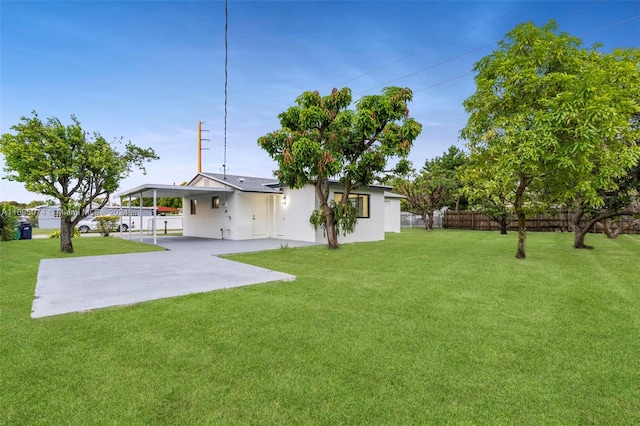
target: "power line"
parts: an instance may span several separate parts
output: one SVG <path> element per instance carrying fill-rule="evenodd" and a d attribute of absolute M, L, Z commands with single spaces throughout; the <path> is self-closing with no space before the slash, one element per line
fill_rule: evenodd
<path fill-rule="evenodd" d="M 426 52 L 426 48 L 387 63 L 370 71 L 361 74 L 357 76 L 343 82 L 338 85 L 340 86 L 346 84 L 377 71 L 404 60 L 422 53 Z M 458 33 L 442 41 L 442 43 L 452 40 L 474 29 L 479 27 L 484 24 L 498 19 L 511 13 L 520 8 L 514 8 L 498 16 L 476 25 L 471 27 L 465 32 Z"/>
<path fill-rule="evenodd" d="M 448 59 L 439 63 L 435 64 L 405 75 L 359 92 L 355 95 L 360 95 L 375 89 L 386 86 L 397 81 L 404 79 L 425 71 L 455 60 L 498 43 L 498 41 L 476 48 L 462 54 Z M 350 82 L 356 79 L 369 74 L 378 70 L 407 58 L 415 55 L 420 52 L 415 53 L 396 60 L 368 72 L 364 73 L 345 82 Z M 588 5 L 582 8 L 571 11 L 558 17 L 559 18 L 573 15 L 577 13 L 594 7 L 598 4 L 604 2 L 604 0 L 598 0 L 596 3 Z M 636 16 L 626 20 L 618 22 L 591 32 L 584 35 L 589 35 L 594 33 L 638 18 L 640 16 Z M 485 22 L 488 22 L 497 19 L 512 12 L 517 9 L 513 9 L 508 12 Z M 460 33 L 445 40 L 446 41 L 450 40 L 460 35 Z M 470 28 L 472 29 L 478 27 L 477 25 Z"/>
<path fill-rule="evenodd" d="M 601 27 L 590 32 L 582 35 L 581 37 L 582 37 L 594 34 L 601 31 L 623 24 L 640 18 L 640 15 L 636 15 L 621 21 L 619 21 L 609 25 Z"/>
<path fill-rule="evenodd" d="M 419 92 L 425 90 L 442 85 L 447 83 L 473 75 L 473 72 L 470 72 L 457 77 L 456 77 L 436 83 L 419 89 L 413 91 L 413 93 Z"/>
<path fill-rule="evenodd" d="M 486 44 L 482 46 L 463 53 L 447 59 L 438 63 L 434 64 L 419 70 L 405 75 L 395 79 L 359 92 L 356 95 L 362 94 L 370 91 L 409 77 L 444 64 L 469 55 L 478 51 L 486 48 L 492 46 L 498 42 L 491 42 L 493 43 Z"/>
<path fill-rule="evenodd" d="M 420 135 L 425 135 L 439 132 L 453 126 L 453 125 L 466 120 L 468 118 L 464 118 L 458 119 L 431 127 L 426 128 L 424 132 Z M 637 19 L 640 19 L 640 15 L 636 15 L 631 17 L 630 17 L 599 28 L 587 33 L 581 35 L 578 37 L 583 37 L 594 34 Z M 444 84 L 469 76 L 474 73 L 467 73 L 467 74 L 456 77 L 436 83 L 414 91 L 414 93 Z"/>

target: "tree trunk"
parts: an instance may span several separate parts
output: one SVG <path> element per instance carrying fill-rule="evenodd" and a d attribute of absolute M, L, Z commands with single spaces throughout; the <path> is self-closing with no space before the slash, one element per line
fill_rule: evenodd
<path fill-rule="evenodd" d="M 524 211 L 523 204 L 524 193 L 527 185 L 525 178 L 521 176 L 519 185 L 516 191 L 514 206 L 515 211 L 518 221 L 518 244 L 516 258 L 521 259 L 526 258 L 525 246 L 526 240 L 526 215 Z"/>
<path fill-rule="evenodd" d="M 328 245 L 330 249 L 338 249 L 340 246 L 338 242 L 338 237 L 332 210 L 328 204 L 329 190 L 328 178 L 319 178 L 315 185 L 316 193 L 320 203 L 320 208 L 324 215 L 324 222 Z"/>
<path fill-rule="evenodd" d="M 433 230 L 434 218 L 434 213 L 433 211 L 429 211 L 427 215 L 426 229 L 429 231 L 431 231 Z"/>
<path fill-rule="evenodd" d="M 574 232 L 577 232 L 580 228 L 580 223 L 585 213 L 584 207 L 580 206 L 574 213 L 572 218 L 571 219 L 571 225 Z"/>
<path fill-rule="evenodd" d="M 591 249 L 594 247 L 590 246 L 589 246 L 584 243 L 585 238 L 590 228 L 591 227 L 584 227 L 576 230 L 575 232 L 574 239 L 574 243 L 573 247 L 577 249 Z"/>
<path fill-rule="evenodd" d="M 521 206 L 516 209 L 516 213 L 518 220 L 518 245 L 517 249 L 516 258 L 521 259 L 526 258 L 525 243 L 526 245 L 526 216 Z"/>
<path fill-rule="evenodd" d="M 421 215 L 423 221 L 424 227 L 426 231 L 430 231 L 429 226 L 429 222 L 427 213 L 424 213 L 424 211 Z"/>
<path fill-rule="evenodd" d="M 72 241 L 73 223 L 69 217 L 63 216 L 61 219 L 60 242 L 60 251 L 66 253 L 73 253 L 74 251 Z"/>
<path fill-rule="evenodd" d="M 507 235 L 507 228 L 508 224 L 507 217 L 505 216 L 501 216 L 500 219 L 499 223 L 500 225 L 500 234 L 503 235 Z"/>
<path fill-rule="evenodd" d="M 334 222 L 332 212 L 328 216 L 325 212 L 326 225 L 325 229 L 326 229 L 328 245 L 330 249 L 338 249 L 340 246 L 338 242 L 337 234 L 337 230 Z"/>
<path fill-rule="evenodd" d="M 585 244 L 584 241 L 587 234 L 597 222 L 622 215 L 629 214 L 630 212 L 625 210 L 625 211 L 610 212 L 598 215 L 589 219 L 584 226 L 579 225 L 585 213 L 584 207 L 579 207 L 572 220 L 572 224 L 575 234 L 573 247 L 577 249 L 592 249 L 593 247 Z"/>

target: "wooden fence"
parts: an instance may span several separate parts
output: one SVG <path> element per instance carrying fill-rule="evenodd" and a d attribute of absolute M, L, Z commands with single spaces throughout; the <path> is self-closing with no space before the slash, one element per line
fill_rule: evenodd
<path fill-rule="evenodd" d="M 444 212 L 443 228 L 448 229 L 489 230 L 500 230 L 500 225 L 485 215 L 481 213 L 469 211 L 458 211 L 448 210 Z M 572 212 L 565 211 L 553 215 L 543 214 L 539 214 L 527 217 L 526 228 L 528 231 L 541 232 L 572 232 L 571 220 L 573 215 Z M 509 223 L 507 227 L 508 231 L 516 231 L 518 227 L 517 219 L 513 218 Z M 619 218 L 621 225 L 629 224 L 635 220 L 632 216 L 623 216 Z M 640 225 L 636 225 L 623 232 L 627 234 L 640 234 Z M 593 227 L 591 232 L 602 233 L 603 231 L 597 227 Z"/>

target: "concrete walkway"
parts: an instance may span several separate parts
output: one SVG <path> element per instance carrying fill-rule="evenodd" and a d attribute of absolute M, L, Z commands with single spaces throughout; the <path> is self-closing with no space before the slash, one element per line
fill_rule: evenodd
<path fill-rule="evenodd" d="M 282 280 L 295 280 L 295 276 L 224 259 L 216 256 L 222 254 L 270 250 L 286 247 L 313 245 L 313 243 L 273 239 L 238 241 L 205 239 L 185 237 L 160 237 L 157 243 L 168 251 L 56 259 L 45 259 L 40 262 L 31 317 L 36 318 L 113 306 L 130 304 L 169 297 Z"/>

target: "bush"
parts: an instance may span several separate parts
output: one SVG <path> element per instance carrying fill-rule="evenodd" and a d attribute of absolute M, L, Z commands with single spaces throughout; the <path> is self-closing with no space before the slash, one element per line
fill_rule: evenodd
<path fill-rule="evenodd" d="M 4 212 L 4 211 L 0 213 L 0 239 L 3 241 L 10 241 L 15 239 L 15 216 Z"/>
<path fill-rule="evenodd" d="M 114 216 L 102 215 L 95 218 L 98 223 L 98 230 L 103 236 L 107 237 L 111 231 L 115 231 L 118 227 L 118 223 L 120 220 L 120 216 Z"/>
<path fill-rule="evenodd" d="M 60 238 L 61 231 L 59 230 L 57 230 L 49 234 L 49 238 Z M 75 228 L 74 228 L 71 236 L 74 237 L 80 237 L 81 234 L 79 230 Z"/>

